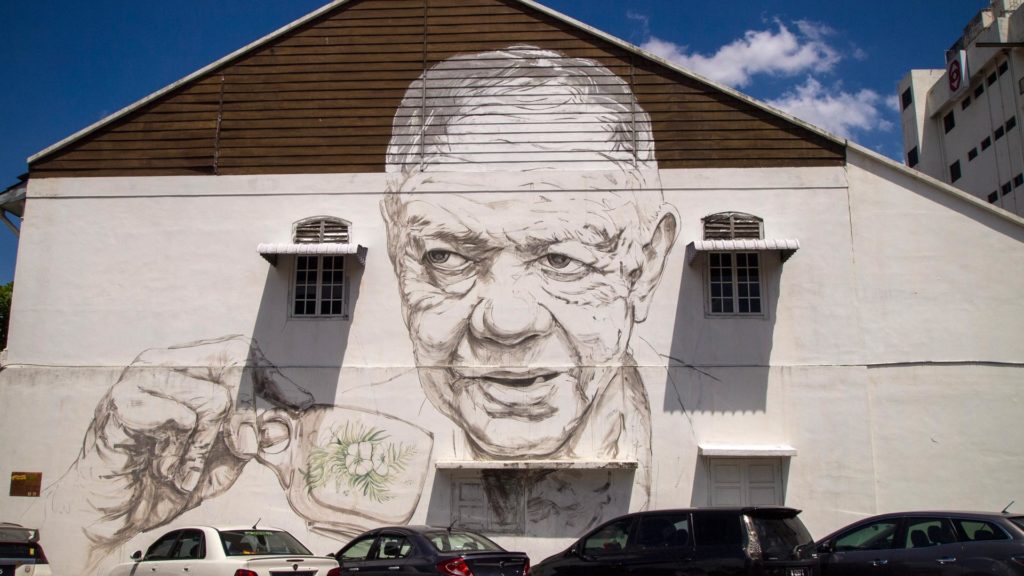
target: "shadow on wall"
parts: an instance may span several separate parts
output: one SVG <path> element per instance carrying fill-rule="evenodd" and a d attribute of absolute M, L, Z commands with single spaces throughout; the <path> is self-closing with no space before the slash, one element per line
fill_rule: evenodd
<path fill-rule="evenodd" d="M 667 364 L 669 368 L 663 410 L 667 412 L 695 413 L 700 412 L 765 412 L 770 360 L 780 288 L 782 262 L 778 252 L 765 252 L 759 254 L 761 282 L 760 286 L 763 315 L 711 315 L 708 301 L 707 254 L 699 255 L 684 267 L 680 283 L 679 298 L 671 347 Z"/>
<path fill-rule="evenodd" d="M 346 278 L 344 307 L 347 313 L 344 317 L 297 317 L 292 314 L 293 299 L 292 284 L 295 262 L 294 257 L 280 257 L 276 266 L 269 266 L 255 324 L 252 330 L 252 337 L 270 361 L 297 384 L 311 393 L 317 403 L 334 403 L 342 376 L 341 371 L 347 348 L 352 316 L 356 314 L 361 283 L 364 270 L 355 258 L 346 258 L 345 265 Z"/>
<path fill-rule="evenodd" d="M 494 469 L 490 470 L 439 470 L 434 477 L 427 513 L 427 524 L 437 526 L 453 526 L 492 535 L 526 536 L 541 538 L 576 538 L 602 523 L 630 511 L 632 487 L 635 481 L 635 470 L 516 470 Z"/>

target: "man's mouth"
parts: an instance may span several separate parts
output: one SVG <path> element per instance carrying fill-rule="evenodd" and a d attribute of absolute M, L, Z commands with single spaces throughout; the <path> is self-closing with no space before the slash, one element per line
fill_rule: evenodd
<path fill-rule="evenodd" d="M 558 394 L 560 378 L 568 374 L 548 369 L 529 369 L 525 370 L 461 370 L 455 376 L 457 384 L 474 398 L 477 405 L 493 417 L 497 418 L 512 417 L 532 420 L 550 416 L 556 411 L 552 403 L 554 394 Z"/>
<path fill-rule="evenodd" d="M 524 388 L 538 384 L 545 383 L 557 377 L 558 372 L 550 372 L 541 374 L 523 376 L 510 374 L 506 375 L 494 373 L 477 377 L 500 385 L 518 388 Z"/>

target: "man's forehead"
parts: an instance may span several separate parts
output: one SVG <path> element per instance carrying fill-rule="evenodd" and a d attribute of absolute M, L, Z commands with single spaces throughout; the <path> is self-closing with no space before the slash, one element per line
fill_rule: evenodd
<path fill-rule="evenodd" d="M 657 170 L 625 170 L 615 167 L 603 170 L 569 172 L 565 171 L 483 171 L 415 172 L 408 175 L 392 174 L 390 184 L 390 191 L 405 194 L 440 192 L 483 192 L 492 193 L 509 192 L 518 193 L 532 191 L 589 192 L 627 192 L 645 190 L 654 190 L 660 193 Z"/>

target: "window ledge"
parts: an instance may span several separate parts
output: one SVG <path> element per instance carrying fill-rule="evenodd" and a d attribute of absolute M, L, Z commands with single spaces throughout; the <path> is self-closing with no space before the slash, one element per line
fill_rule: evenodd
<path fill-rule="evenodd" d="M 797 452 L 796 448 L 788 445 L 746 444 L 704 443 L 700 443 L 698 447 L 700 456 L 713 457 L 797 457 Z"/>
<path fill-rule="evenodd" d="M 301 244 L 287 243 L 262 243 L 257 246 L 257 251 L 262 257 L 276 267 L 277 255 L 312 255 L 321 256 L 344 255 L 356 255 L 361 265 L 365 265 L 368 249 L 361 245 L 342 243 L 305 243 Z"/>
<path fill-rule="evenodd" d="M 779 251 L 783 262 L 800 248 L 800 243 L 798 239 L 735 239 L 733 240 L 697 240 L 687 245 L 687 261 L 693 263 L 698 254 L 705 252 L 729 252 L 752 251 L 758 252 Z"/>
<path fill-rule="evenodd" d="M 639 466 L 636 460 L 576 460 L 440 460 L 436 462 L 436 468 L 440 470 L 467 470 L 471 469 L 482 470 L 508 469 L 513 470 L 554 470 L 563 469 L 586 470 L 612 469 L 634 470 Z"/>

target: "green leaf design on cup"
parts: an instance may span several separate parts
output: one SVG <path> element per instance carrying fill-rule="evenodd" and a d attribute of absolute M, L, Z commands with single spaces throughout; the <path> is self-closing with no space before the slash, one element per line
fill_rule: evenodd
<path fill-rule="evenodd" d="M 326 445 L 313 447 L 307 459 L 307 469 L 301 470 L 308 492 L 331 484 L 340 491 L 346 486 L 359 491 L 365 496 L 379 503 L 391 500 L 390 487 L 396 478 L 406 467 L 411 458 L 416 454 L 416 448 L 399 442 L 390 441 L 386 430 L 365 426 L 355 423 L 347 423 L 342 430 L 334 432 Z"/>

